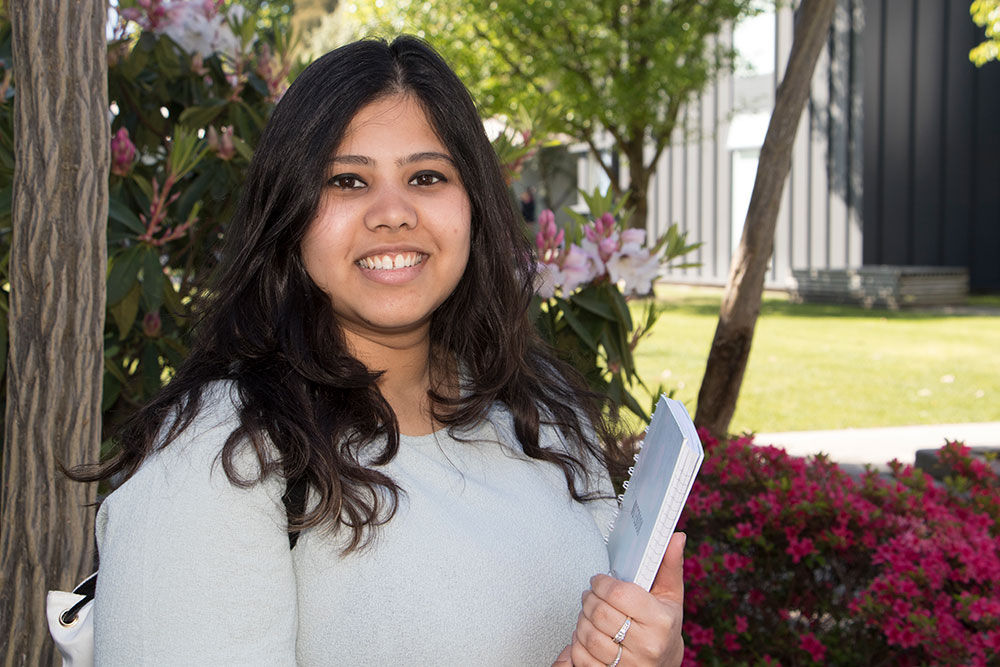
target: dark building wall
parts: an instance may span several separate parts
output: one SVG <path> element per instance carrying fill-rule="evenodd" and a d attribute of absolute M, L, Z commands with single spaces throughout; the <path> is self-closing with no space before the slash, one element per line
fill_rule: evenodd
<path fill-rule="evenodd" d="M 863 263 L 969 267 L 972 289 L 1000 289 L 1000 62 L 977 68 L 968 60 L 968 51 L 983 38 L 969 16 L 969 2 L 955 0 L 866 0 L 863 42 L 864 113 L 863 202 Z"/>

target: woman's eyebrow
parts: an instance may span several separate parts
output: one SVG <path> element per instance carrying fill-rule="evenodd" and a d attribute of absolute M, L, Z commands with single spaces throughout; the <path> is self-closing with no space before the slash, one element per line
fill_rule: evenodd
<path fill-rule="evenodd" d="M 339 163 L 343 164 L 364 165 L 374 164 L 374 161 L 366 156 L 356 155 L 335 155 L 330 160 L 330 165 Z"/>
<path fill-rule="evenodd" d="M 425 160 L 436 160 L 446 162 L 453 166 L 456 166 L 454 161 L 450 155 L 435 151 L 425 151 L 411 154 L 396 160 L 397 166 L 402 166 Z"/>
<path fill-rule="evenodd" d="M 396 162 L 397 166 L 403 166 L 426 160 L 434 160 L 446 162 L 453 166 L 457 166 L 451 156 L 445 153 L 434 151 L 425 151 L 411 154 L 397 159 Z M 345 164 L 367 166 L 374 166 L 377 164 L 376 160 L 367 156 L 359 155 L 335 155 L 330 159 L 330 164 Z"/>

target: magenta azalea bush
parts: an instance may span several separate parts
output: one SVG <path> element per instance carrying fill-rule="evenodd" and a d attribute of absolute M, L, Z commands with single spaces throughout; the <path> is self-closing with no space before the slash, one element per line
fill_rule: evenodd
<path fill-rule="evenodd" d="M 856 479 L 822 456 L 799 460 L 774 447 L 755 446 L 749 436 L 721 442 L 702 432 L 706 458 L 679 527 L 688 534 L 685 564 L 685 665 L 922 665 L 933 664 L 1000 665 L 1000 477 L 995 469 L 957 442 L 940 449 L 938 460 L 944 482 L 938 482 L 920 470 L 893 462 L 885 475 L 870 469 Z"/>

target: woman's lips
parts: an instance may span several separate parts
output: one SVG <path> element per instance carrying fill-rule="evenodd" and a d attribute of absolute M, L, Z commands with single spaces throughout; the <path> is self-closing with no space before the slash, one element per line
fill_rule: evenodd
<path fill-rule="evenodd" d="M 377 270 L 395 270 L 412 267 L 423 262 L 426 257 L 423 253 L 408 251 L 407 252 L 385 253 L 379 253 L 357 260 L 357 264 L 362 268 Z"/>
<path fill-rule="evenodd" d="M 424 268 L 427 255 L 422 253 L 414 252 L 402 252 L 398 253 L 380 253 L 363 258 L 355 262 L 362 273 L 367 279 L 380 284 L 396 285 L 408 282 L 420 274 Z"/>

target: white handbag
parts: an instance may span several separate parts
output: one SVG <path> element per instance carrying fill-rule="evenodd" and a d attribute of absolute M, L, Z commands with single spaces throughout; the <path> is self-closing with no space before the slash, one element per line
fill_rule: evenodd
<path fill-rule="evenodd" d="M 97 571 L 84 580 L 71 592 L 53 590 L 48 592 L 46 600 L 46 613 L 50 634 L 63 659 L 63 667 L 92 667 L 94 663 L 94 635 L 92 615 L 97 578 Z"/>

